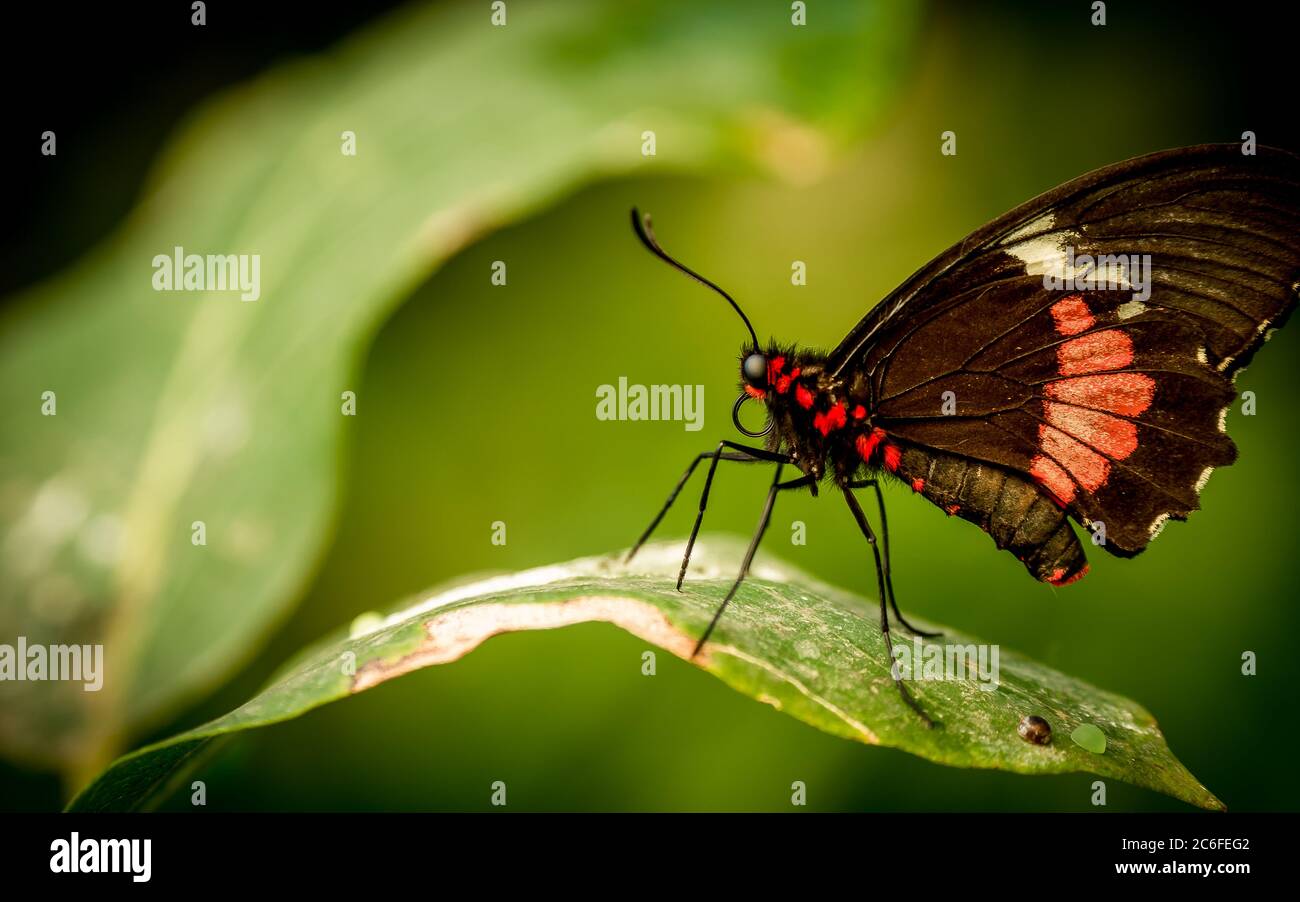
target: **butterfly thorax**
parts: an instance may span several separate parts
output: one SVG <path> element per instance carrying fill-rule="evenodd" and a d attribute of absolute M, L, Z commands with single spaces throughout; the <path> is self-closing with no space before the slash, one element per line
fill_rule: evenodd
<path fill-rule="evenodd" d="M 800 470 L 819 479 L 829 476 L 841 484 L 848 484 L 863 467 L 876 468 L 888 461 L 890 446 L 882 431 L 872 426 L 869 382 L 864 378 L 843 379 L 829 374 L 826 365 L 827 355 L 821 351 L 772 345 L 766 352 L 767 374 L 764 386 L 744 385 L 744 391 L 766 404 L 773 426 L 766 440 L 768 450 L 788 453 Z"/>

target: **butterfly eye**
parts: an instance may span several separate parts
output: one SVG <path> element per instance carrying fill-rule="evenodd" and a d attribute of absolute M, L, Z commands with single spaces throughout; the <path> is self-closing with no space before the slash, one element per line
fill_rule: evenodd
<path fill-rule="evenodd" d="M 745 381 L 756 387 L 764 386 L 767 373 L 767 361 L 763 355 L 755 353 L 747 356 L 742 365 L 742 373 Z"/>

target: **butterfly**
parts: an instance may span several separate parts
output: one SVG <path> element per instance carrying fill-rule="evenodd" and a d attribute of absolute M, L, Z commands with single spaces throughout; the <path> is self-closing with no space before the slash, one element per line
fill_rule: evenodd
<path fill-rule="evenodd" d="M 693 459 L 660 511 L 626 557 L 630 561 L 660 522 L 700 462 L 710 463 L 677 583 L 680 590 L 720 462 L 772 464 L 775 470 L 758 525 L 733 584 L 694 649 L 698 655 L 746 576 L 780 493 L 830 484 L 843 496 L 874 557 L 886 651 L 893 661 L 889 611 L 903 628 L 926 637 L 903 618 L 894 597 L 881 478 L 895 478 L 932 503 L 986 531 L 997 547 L 1015 555 L 1035 579 L 1063 587 L 1088 573 L 1083 544 L 1070 521 L 1087 529 L 1109 553 L 1128 558 L 1144 550 L 1169 519 L 1186 520 L 1214 469 L 1234 462 L 1237 449 L 1224 430 L 1235 377 L 1300 298 L 1300 156 L 1263 146 L 1249 156 L 1236 143 L 1179 148 L 1130 159 L 1078 177 L 998 217 L 931 261 L 875 306 L 830 353 L 773 342 L 762 345 L 742 308 L 727 292 L 667 254 L 654 236 L 650 218 L 632 209 L 633 229 L 651 253 L 725 297 L 749 331 L 740 356 L 741 393 L 733 409 L 733 423 L 745 436 L 765 439 L 762 447 L 725 440 Z M 751 399 L 766 406 L 767 426 L 755 433 L 741 423 L 740 410 Z M 884 541 L 879 540 L 854 492 L 873 489 Z M 931 720 L 895 672 L 900 697 L 930 726 Z M 786 466 L 802 474 L 783 480 Z"/>

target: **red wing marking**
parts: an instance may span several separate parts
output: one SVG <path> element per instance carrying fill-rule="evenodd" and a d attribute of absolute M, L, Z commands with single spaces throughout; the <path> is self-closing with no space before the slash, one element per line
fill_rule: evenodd
<path fill-rule="evenodd" d="M 1128 332 L 1117 329 L 1107 329 L 1103 331 L 1096 331 L 1074 338 L 1057 348 L 1057 360 L 1061 365 L 1061 376 L 1081 376 L 1088 373 L 1100 373 L 1110 369 L 1123 369 L 1134 360 L 1134 339 L 1128 338 Z"/>
<path fill-rule="evenodd" d="M 1109 462 L 1100 454 L 1058 429 L 1047 425 L 1039 425 L 1040 445 L 1045 455 L 1064 466 L 1079 485 L 1090 491 L 1095 491 L 1107 482 L 1110 470 Z"/>
<path fill-rule="evenodd" d="M 1133 359 L 1133 346 L 1131 338 L 1123 330 L 1108 329 L 1103 331 L 1086 334 L 1068 341 L 1059 346 L 1057 354 L 1061 375 L 1065 376 L 1086 374 L 1119 369 L 1129 365 Z"/>
<path fill-rule="evenodd" d="M 1030 473 L 1055 499 L 1062 508 L 1074 500 L 1076 493 L 1076 485 L 1065 471 L 1054 461 L 1040 453 L 1031 460 Z"/>
<path fill-rule="evenodd" d="M 1048 383 L 1045 391 L 1048 396 L 1057 400 L 1126 416 L 1138 416 L 1149 408 L 1154 395 L 1155 380 L 1143 373 L 1114 373 L 1108 374 L 1081 376 Z"/>
<path fill-rule="evenodd" d="M 1137 424 L 1121 417 L 1137 417 L 1149 408 L 1155 395 L 1156 380 L 1142 372 L 1108 372 L 1130 366 L 1135 356 L 1131 336 L 1119 329 L 1107 329 L 1070 339 L 1056 349 L 1060 375 L 1070 377 L 1047 383 L 1043 408 L 1045 423 L 1039 426 L 1039 446 L 1042 452 L 1031 459 L 1030 474 L 1064 506 L 1074 501 L 1078 487 L 1094 492 L 1106 484 L 1110 474 L 1110 461 L 1127 459 L 1139 446 Z M 1095 321 L 1080 296 L 1069 296 L 1057 302 L 1051 309 L 1059 334 L 1074 334 L 1090 327 Z"/>
<path fill-rule="evenodd" d="M 1074 335 L 1092 328 L 1095 324 L 1095 320 L 1083 299 L 1080 295 L 1075 294 L 1063 298 L 1052 306 L 1050 311 L 1055 323 L 1056 331 L 1062 335 Z"/>
<path fill-rule="evenodd" d="M 1103 454 L 1115 460 L 1123 460 L 1133 453 L 1138 444 L 1136 423 L 1094 410 L 1051 402 L 1044 402 L 1044 413 L 1048 423 Z"/>

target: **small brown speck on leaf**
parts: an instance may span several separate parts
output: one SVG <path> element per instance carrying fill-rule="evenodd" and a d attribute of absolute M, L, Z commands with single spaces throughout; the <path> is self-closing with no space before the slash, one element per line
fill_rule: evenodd
<path fill-rule="evenodd" d="M 1018 735 L 1027 742 L 1039 745 L 1045 745 L 1051 743 L 1051 726 L 1045 719 L 1036 715 L 1028 715 L 1021 718 L 1018 727 Z"/>

